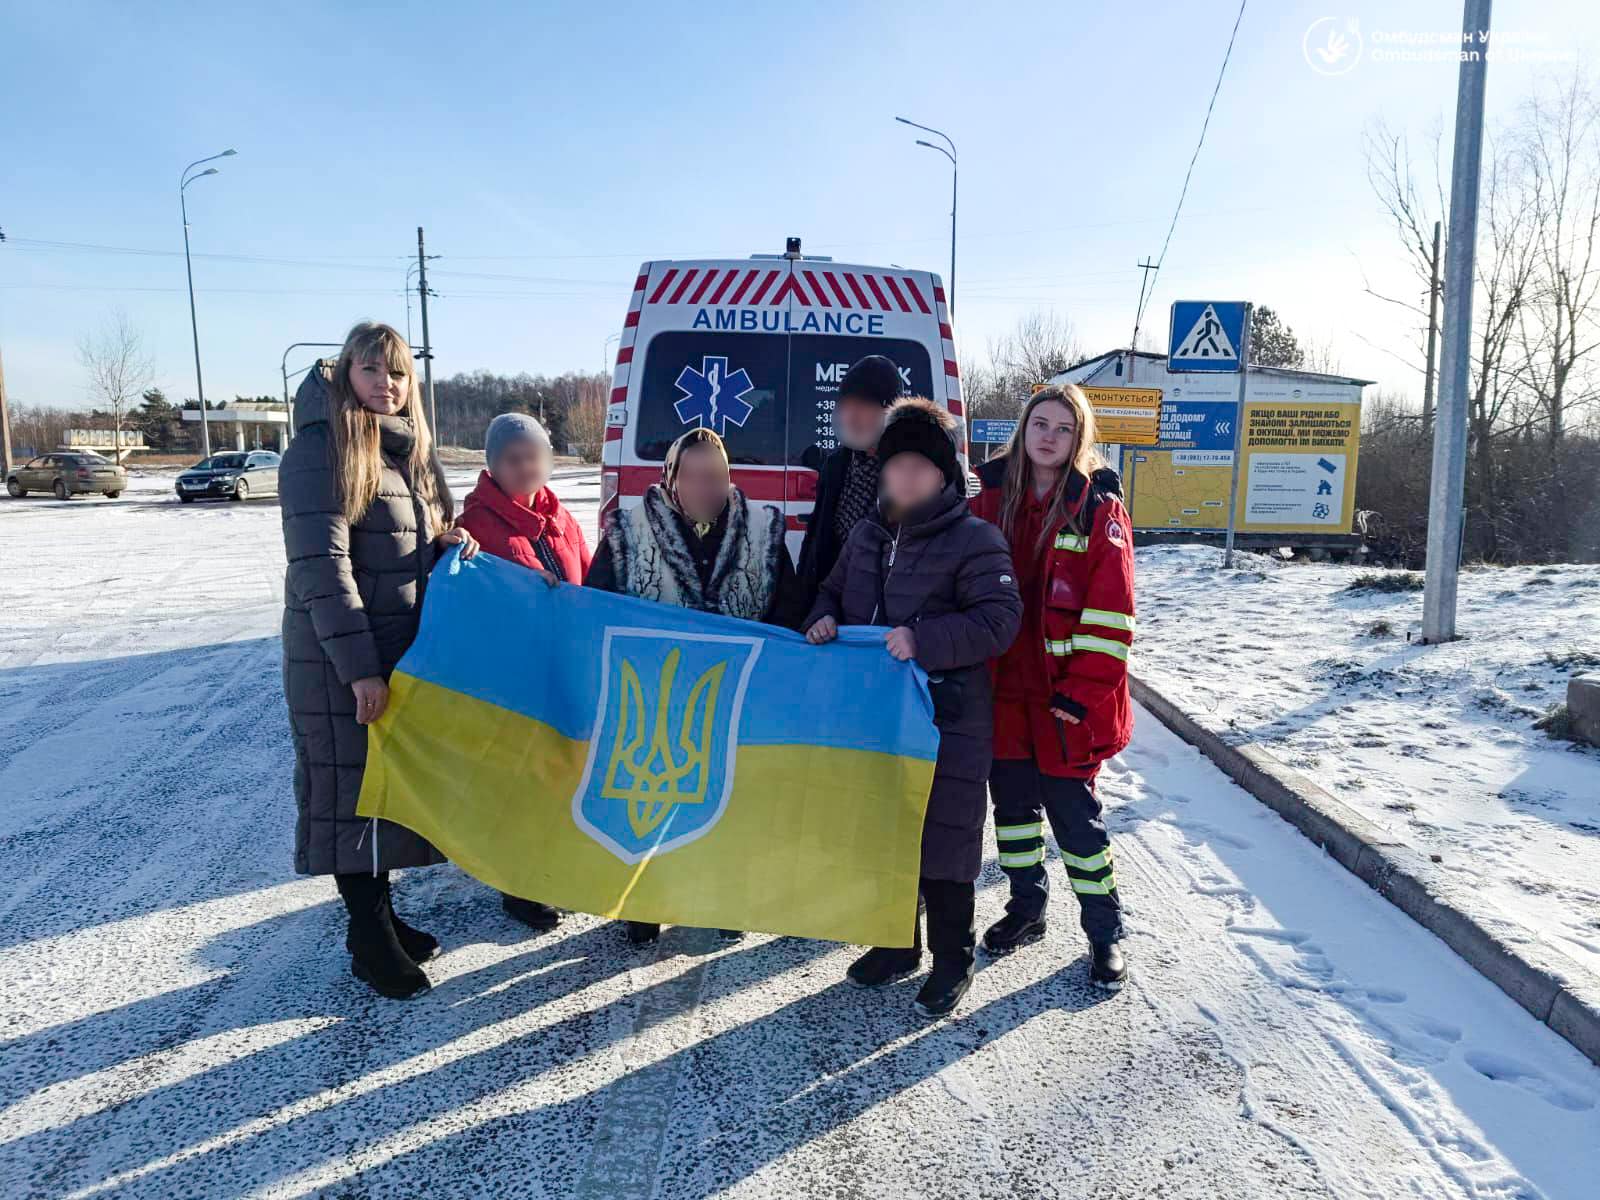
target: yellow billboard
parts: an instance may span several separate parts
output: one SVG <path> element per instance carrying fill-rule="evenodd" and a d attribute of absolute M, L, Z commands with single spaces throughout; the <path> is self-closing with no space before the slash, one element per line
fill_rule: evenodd
<path fill-rule="evenodd" d="M 1237 527 L 1247 531 L 1305 531 L 1348 532 L 1353 517 L 1360 420 L 1360 403 L 1246 402 L 1243 432 L 1243 457 L 1236 514 Z"/>
<path fill-rule="evenodd" d="M 1158 444 L 1162 393 L 1160 389 L 1103 387 L 1084 386 L 1082 389 L 1094 412 L 1097 430 L 1097 440 L 1102 443 L 1129 446 L 1147 446 Z"/>

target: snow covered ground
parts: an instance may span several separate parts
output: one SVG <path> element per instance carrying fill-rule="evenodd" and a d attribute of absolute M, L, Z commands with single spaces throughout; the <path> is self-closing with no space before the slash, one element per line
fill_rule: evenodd
<path fill-rule="evenodd" d="M 380 1000 L 348 976 L 332 885 L 290 874 L 291 764 L 275 642 L 283 559 L 273 502 L 181 507 L 158 476 L 118 500 L 0 502 L 0 1195 L 23 1197 L 311 1196 L 766 1197 L 1593 1197 L 1600 1172 L 1600 1071 L 1148 717 L 1104 781 L 1131 923 L 1132 984 L 1109 999 L 1083 985 L 1084 950 L 1056 864 L 1056 917 L 1046 943 L 983 969 L 958 1020 L 928 1026 L 911 1016 L 912 984 L 869 995 L 842 983 L 850 948 L 763 935 L 726 949 L 696 931 L 669 930 L 655 951 L 632 953 L 615 927 L 578 915 L 550 935 L 525 939 L 488 890 L 450 867 L 399 876 L 399 906 L 445 940 L 431 992 L 404 1005 Z M 1190 643 L 1267 639 L 1216 610 L 1256 586 L 1297 597 L 1288 571 L 1270 584 L 1212 586 Z M 1143 592 L 1159 663 L 1180 621 L 1152 565 Z M 559 483 L 591 528 L 597 481 L 574 472 Z M 981 883 L 980 921 L 999 915 L 1004 884 L 991 862 Z"/>
<path fill-rule="evenodd" d="M 1486 907 L 1600 976 L 1600 751 L 1547 737 L 1533 723 L 1563 699 L 1569 676 L 1600 667 L 1600 565 L 1474 569 L 1461 575 L 1457 643 L 1428 647 L 1407 641 L 1420 633 L 1422 593 L 1348 589 L 1367 569 L 1334 565 L 1296 565 L 1250 554 L 1238 572 L 1220 572 L 1220 551 L 1192 547 L 1153 547 L 1139 551 L 1140 637 L 1136 672 L 1230 741 L 1260 743 L 1368 817 L 1461 874 Z"/>

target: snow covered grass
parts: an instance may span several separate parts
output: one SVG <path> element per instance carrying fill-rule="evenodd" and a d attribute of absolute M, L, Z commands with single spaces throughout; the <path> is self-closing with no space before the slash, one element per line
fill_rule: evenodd
<path fill-rule="evenodd" d="M 1130 908 L 1132 983 L 1114 999 L 1089 990 L 1069 889 L 1053 861 L 1054 918 L 1045 943 L 983 967 L 958 1020 L 928 1026 L 910 1012 L 916 982 L 870 994 L 842 982 L 853 948 L 761 935 L 729 948 L 702 932 L 669 928 L 656 951 L 633 953 L 615 926 L 581 915 L 539 938 L 507 920 L 490 891 L 451 867 L 403 873 L 396 882 L 401 910 L 444 940 L 432 991 L 404 1005 L 378 999 L 348 976 L 333 887 L 290 873 L 292 759 L 277 678 L 282 550 L 273 502 L 180 506 L 154 475 L 119 500 L 0 502 L 0 1082 L 0 1194 L 9 1197 L 329 1196 L 728 1197 L 1149 1197 L 1262 1200 L 1291 1196 L 1586 1199 L 1600 1173 L 1600 1071 L 1142 712 L 1133 747 L 1102 776 L 1121 884 Z M 587 471 L 558 484 L 591 530 L 599 482 Z M 979 923 L 1000 915 L 1004 881 L 991 859 L 980 882 Z M 1194 638 L 1238 628 L 1216 618 L 1214 581 Z"/>
<path fill-rule="evenodd" d="M 1566 682 L 1571 675 L 1600 665 L 1600 567 L 1584 565 L 1469 569 L 1461 575 L 1457 642 L 1432 647 L 1415 644 L 1421 621 L 1420 575 L 1328 565 L 1285 564 L 1268 556 L 1246 555 L 1238 570 L 1224 573 L 1216 549 L 1155 546 L 1138 551 L 1140 625 L 1136 672 L 1230 740 L 1259 742 L 1367 816 L 1460 872 L 1488 908 L 1600 974 L 1600 751 L 1558 739 Z"/>

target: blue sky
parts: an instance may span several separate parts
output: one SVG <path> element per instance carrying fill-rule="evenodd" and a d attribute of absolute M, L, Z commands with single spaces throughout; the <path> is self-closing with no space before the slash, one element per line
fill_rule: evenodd
<path fill-rule="evenodd" d="M 1034 308 L 1070 318 L 1090 353 L 1127 341 L 1140 279 L 1134 262 L 1159 253 L 1237 7 L 1232 0 L 1142 4 L 1001 3 L 262 5 L 10 4 L 0 16 L 0 230 L 0 349 L 15 402 L 75 406 L 87 399 L 76 344 L 118 308 L 142 331 L 169 396 L 194 395 L 176 183 L 184 164 L 232 145 L 239 153 L 188 190 L 207 392 L 212 399 L 279 390 L 279 357 L 291 341 L 336 341 L 363 316 L 405 325 L 404 280 L 418 224 L 426 225 L 437 300 L 431 314 L 439 371 L 599 369 L 606 337 L 619 327 L 636 267 L 643 258 L 780 251 L 787 233 L 836 258 L 947 270 L 949 165 L 892 120 L 898 112 L 948 131 L 959 145 L 962 167 L 956 331 L 967 358 Z M 1246 298 L 1275 306 L 1303 335 L 1333 344 L 1343 369 L 1418 395 L 1420 379 L 1393 356 L 1407 351 L 1408 331 L 1361 286 L 1407 287 L 1393 238 L 1365 180 L 1360 134 L 1374 117 L 1420 136 L 1454 112 L 1455 64 L 1378 62 L 1375 33 L 1458 29 L 1459 3 L 1348 4 L 1368 56 L 1344 76 L 1326 77 L 1309 68 L 1301 42 L 1324 4 L 1252 0 L 1146 323 L 1161 330 L 1173 298 Z M 1600 33 L 1600 12 L 1579 0 L 1499 0 L 1494 23 L 1542 53 L 1586 55 Z M 1520 61 L 1490 67 L 1490 120 L 1507 120 L 1538 78 L 1572 67 Z"/>

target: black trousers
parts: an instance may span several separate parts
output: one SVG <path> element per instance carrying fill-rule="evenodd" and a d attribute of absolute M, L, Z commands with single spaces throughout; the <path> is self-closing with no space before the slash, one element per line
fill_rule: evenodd
<path fill-rule="evenodd" d="M 1042 820 L 1047 816 L 1061 851 L 1071 886 L 1079 901 L 1081 926 L 1092 943 L 1116 942 L 1124 936 L 1121 905 L 1116 886 L 1109 838 L 1093 780 L 1057 777 L 1044 774 L 1031 759 L 994 759 L 990 779 L 1000 864 L 1009 878 L 1011 895 L 1006 911 L 1032 920 L 1044 917 L 1049 891 Z"/>

